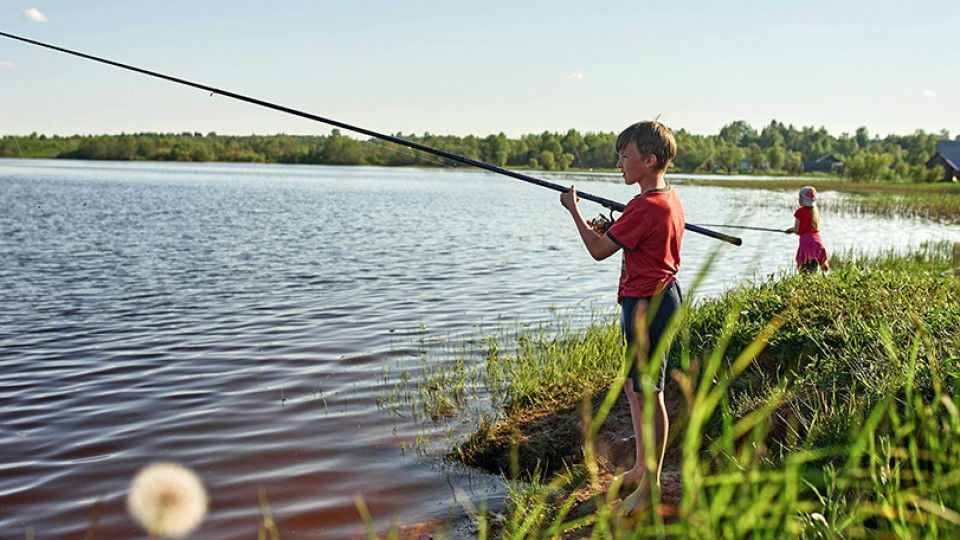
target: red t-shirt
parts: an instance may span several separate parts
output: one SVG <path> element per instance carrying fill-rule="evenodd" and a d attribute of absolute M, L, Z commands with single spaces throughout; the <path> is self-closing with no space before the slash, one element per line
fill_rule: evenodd
<path fill-rule="evenodd" d="M 812 226 L 812 207 L 802 207 L 796 210 L 794 215 L 799 221 L 799 230 L 795 232 L 800 235 L 810 232 L 816 232 Z"/>
<path fill-rule="evenodd" d="M 682 207 L 676 191 L 669 185 L 663 189 L 649 191 L 633 198 L 626 206 L 622 215 L 608 230 L 607 236 L 623 249 L 623 261 L 618 292 L 618 301 L 624 297 L 652 297 L 675 280 L 680 264 L 680 250 L 685 221 Z"/>

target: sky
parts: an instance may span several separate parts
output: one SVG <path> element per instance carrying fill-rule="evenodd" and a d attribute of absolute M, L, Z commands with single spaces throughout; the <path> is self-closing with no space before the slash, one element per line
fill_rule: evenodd
<path fill-rule="evenodd" d="M 871 135 L 908 134 L 920 130 L 960 135 L 960 10 L 955 0 L 876 1 L 776 0 L 575 1 L 563 0 L 297 0 L 219 0 L 144 2 L 124 0 L 0 0 L 0 31 L 178 77 L 387 134 L 520 135 L 547 131 L 616 132 L 636 121 L 657 118 L 675 130 L 710 136 L 732 121 L 743 120 L 759 130 L 773 120 L 797 127 L 822 127 L 835 136 L 866 127 Z M 208 132 L 227 135 L 328 134 L 332 127 L 0 36 L 0 135 L 47 135 Z"/>

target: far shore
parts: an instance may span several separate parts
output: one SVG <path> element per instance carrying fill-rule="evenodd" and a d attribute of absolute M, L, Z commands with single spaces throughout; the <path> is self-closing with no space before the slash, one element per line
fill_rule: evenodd
<path fill-rule="evenodd" d="M 883 182 L 854 182 L 835 174 L 813 173 L 801 176 L 780 176 L 745 172 L 737 174 L 698 173 L 667 173 L 667 180 L 677 185 L 709 186 L 748 189 L 783 190 L 796 190 L 810 184 L 822 192 L 838 192 L 857 196 L 829 202 L 831 209 L 850 210 L 870 215 L 915 217 L 938 220 L 947 223 L 960 223 L 960 183 L 938 182 L 931 183 Z M 509 170 L 521 171 L 532 176 L 552 179 L 562 184 L 570 177 L 585 176 L 612 182 L 619 181 L 618 171 L 614 169 L 569 169 L 561 171 L 548 171 L 526 167 L 516 167 Z M 210 161 L 193 163 L 241 163 Z M 404 165 L 403 168 L 416 167 L 421 165 Z M 13 160 L 23 158 L 0 158 Z"/>

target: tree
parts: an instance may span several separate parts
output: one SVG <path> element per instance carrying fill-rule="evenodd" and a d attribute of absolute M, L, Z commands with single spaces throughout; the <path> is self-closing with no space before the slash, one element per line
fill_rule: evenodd
<path fill-rule="evenodd" d="M 4 137 L 0 142 L 0 157 L 18 157 L 17 145 L 16 141 L 8 137 Z"/>
<path fill-rule="evenodd" d="M 941 138 L 937 135 L 932 133 L 928 134 L 922 130 L 918 130 L 911 136 L 903 137 L 900 145 L 906 153 L 904 159 L 912 165 L 924 165 L 936 152 L 936 142 Z"/>
<path fill-rule="evenodd" d="M 864 153 L 850 159 L 844 163 L 843 172 L 845 176 L 853 182 L 871 182 L 884 179 L 889 178 L 890 174 L 890 168 L 894 161 L 894 156 L 886 153 L 881 154 L 873 153 Z"/>
<path fill-rule="evenodd" d="M 328 140 L 323 152 L 322 157 L 324 163 L 342 165 L 357 165 L 362 164 L 363 152 L 362 143 L 350 137 L 340 135 L 338 130 L 334 130 L 334 132 Z"/>
<path fill-rule="evenodd" d="M 440 165 L 448 163 L 376 138 L 362 141 L 342 135 L 338 129 L 333 129 L 329 136 L 257 135 L 235 137 L 192 131 L 68 137 L 47 136 L 36 133 L 19 137 L 0 137 L 0 156 L 51 157 L 88 159 L 220 161 L 337 164 L 368 164 L 381 166 Z M 907 135 L 891 135 L 872 141 L 866 128 L 860 127 L 853 136 L 845 132 L 835 138 L 823 128 L 785 126 L 773 119 L 759 135 L 743 120 L 723 126 L 719 135 L 694 135 L 680 128 L 674 132 L 678 150 L 673 169 L 685 172 L 701 171 L 721 163 L 729 171 L 735 170 L 746 150 L 754 169 L 760 169 L 765 162 L 773 169 L 797 173 L 803 172 L 802 162 L 831 153 L 852 165 L 849 169 L 860 180 L 890 178 L 919 182 L 928 177 L 917 167 L 925 164 L 935 152 L 937 140 L 949 139 L 949 132 L 926 133 L 921 129 Z M 395 134 L 397 138 L 500 166 L 523 166 L 533 163 L 539 168 L 565 170 L 569 168 L 613 168 L 616 161 L 616 133 L 583 133 L 571 129 L 562 134 L 546 131 L 510 139 L 502 133 L 481 138 L 473 136 Z M 874 174 L 865 172 L 877 157 L 867 154 L 884 154 L 893 160 Z"/>
<path fill-rule="evenodd" d="M 799 174 L 804 172 L 803 161 L 801 152 L 791 151 L 787 151 L 785 157 L 784 170 L 791 174 Z"/>
<path fill-rule="evenodd" d="M 193 147 L 190 151 L 189 156 L 190 161 L 199 162 L 206 162 L 211 161 L 211 155 L 206 145 L 198 144 Z"/>
<path fill-rule="evenodd" d="M 846 133 L 842 133 L 836 144 L 834 146 L 835 151 L 838 155 L 837 157 L 841 159 L 845 159 L 856 154 L 859 151 L 860 147 L 856 137 L 852 137 Z"/>
<path fill-rule="evenodd" d="M 928 183 L 939 182 L 944 176 L 944 168 L 939 165 L 928 169 L 925 165 L 908 165 L 908 168 L 904 177 L 907 180 L 914 183 Z"/>
<path fill-rule="evenodd" d="M 563 138 L 562 143 L 563 151 L 571 154 L 575 157 L 573 163 L 578 166 L 582 166 L 582 152 L 585 146 L 584 139 L 579 132 L 573 129 L 570 129 Z"/>
<path fill-rule="evenodd" d="M 530 153 L 528 145 L 525 140 L 521 139 L 515 143 L 509 156 L 507 162 L 509 164 L 519 165 L 528 164 L 530 157 Z"/>
<path fill-rule="evenodd" d="M 616 136 L 612 133 L 595 133 L 589 132 L 584 137 L 585 147 L 583 151 L 582 160 L 582 166 L 588 168 L 609 168 L 615 166 L 616 160 L 616 153 L 615 144 Z"/>
<path fill-rule="evenodd" d="M 807 160 L 812 161 L 817 159 L 824 155 L 833 152 L 833 140 L 823 126 L 819 130 L 815 130 L 811 127 L 806 127 L 803 130 L 798 141 L 800 151 Z"/>
<path fill-rule="evenodd" d="M 748 150 L 749 158 L 753 171 L 762 170 L 766 161 L 766 156 L 760 145 L 755 142 L 749 144 Z"/>
<path fill-rule="evenodd" d="M 673 162 L 681 172 L 694 172 L 705 169 L 708 162 L 712 160 L 714 156 L 714 150 L 713 145 L 706 142 L 698 144 L 691 144 L 678 148 L 678 153 Z"/>
<path fill-rule="evenodd" d="M 486 161 L 498 166 L 502 167 L 506 165 L 510 152 L 510 143 L 506 136 L 502 132 L 495 136 L 491 134 L 483 140 L 482 161 Z"/>
<path fill-rule="evenodd" d="M 555 135 L 547 132 L 544 132 L 541 136 L 541 141 L 540 148 L 541 152 L 546 151 L 550 152 L 555 156 L 560 156 L 563 152 L 563 148 L 561 143 L 557 139 Z"/>
<path fill-rule="evenodd" d="M 718 148 L 717 157 L 721 163 L 726 169 L 728 173 L 733 171 L 734 169 L 744 157 L 743 150 L 732 144 L 723 144 Z"/>
<path fill-rule="evenodd" d="M 767 149 L 766 156 L 770 169 L 775 171 L 783 169 L 786 157 L 785 150 L 782 146 L 774 146 Z"/>
<path fill-rule="evenodd" d="M 785 129 L 782 123 L 779 123 L 774 120 L 768 126 L 764 127 L 760 135 L 760 145 L 764 148 L 770 148 L 778 146 L 785 147 L 786 143 L 783 133 Z"/>
<path fill-rule="evenodd" d="M 870 138 L 869 133 L 866 127 L 860 127 L 856 130 L 855 137 L 859 148 L 866 149 L 870 142 Z"/>
<path fill-rule="evenodd" d="M 548 150 L 543 150 L 538 154 L 537 160 L 542 168 L 549 171 L 556 169 L 556 155 L 552 151 Z"/>
<path fill-rule="evenodd" d="M 753 140 L 757 138 L 757 131 L 743 120 L 739 120 L 720 128 L 719 137 L 726 142 L 731 143 L 737 146 L 744 146 Z"/>

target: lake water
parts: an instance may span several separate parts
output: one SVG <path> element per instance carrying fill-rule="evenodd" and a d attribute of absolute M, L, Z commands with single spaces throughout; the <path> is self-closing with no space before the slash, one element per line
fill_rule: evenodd
<path fill-rule="evenodd" d="M 415 376 L 422 363 L 454 361 L 449 342 L 494 331 L 502 320 L 551 321 L 557 308 L 576 316 L 614 309 L 619 258 L 597 263 L 588 256 L 555 192 L 473 169 L 397 169 L 305 166 L 0 160 L 0 529 L 4 537 L 81 538 L 97 505 L 99 538 L 129 538 L 141 536 L 124 509 L 126 491 L 134 471 L 153 461 L 177 461 L 197 470 L 210 493 L 211 512 L 192 539 L 229 539 L 255 536 L 261 516 L 257 490 L 263 490 L 284 538 L 348 538 L 366 536 L 353 497 L 362 495 L 380 530 L 459 515 L 464 499 L 502 501 L 505 488 L 497 478 L 443 463 L 437 455 L 467 426 L 461 417 L 428 424 L 377 404 L 396 384 L 404 369 Z M 792 270 L 797 237 L 773 233 L 728 230 L 743 237 L 741 248 L 688 232 L 683 242 L 681 282 L 689 284 L 713 252 L 719 257 L 700 294 L 713 295 L 746 278 Z M 728 223 L 781 229 L 792 225 L 796 193 L 701 187 L 677 184 L 689 223 Z M 867 219 L 824 211 L 823 235 L 829 251 L 906 249 L 927 240 L 960 239 L 960 227 L 909 219 Z M 626 203 L 636 192 L 612 174 L 544 175 L 549 180 Z M 583 201 L 585 214 L 597 214 L 601 207 Z"/>

